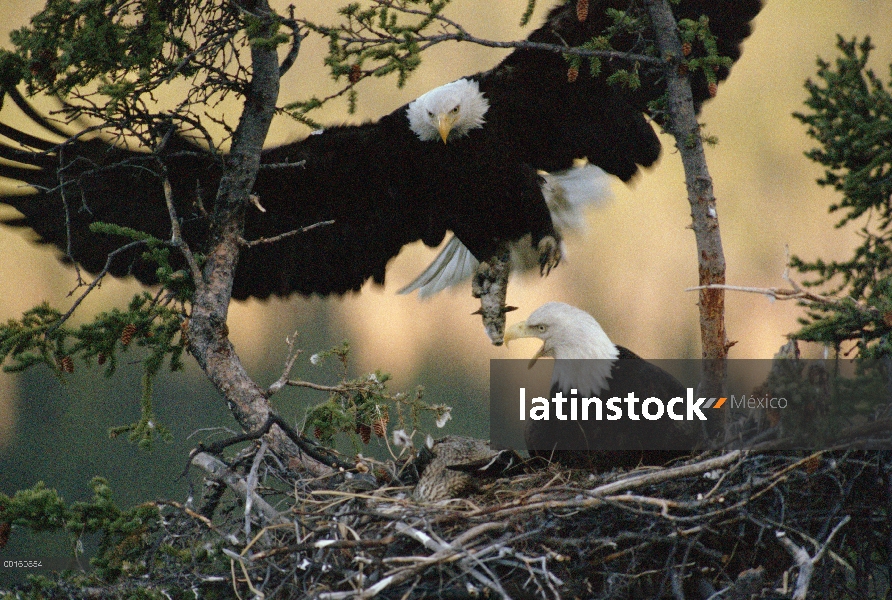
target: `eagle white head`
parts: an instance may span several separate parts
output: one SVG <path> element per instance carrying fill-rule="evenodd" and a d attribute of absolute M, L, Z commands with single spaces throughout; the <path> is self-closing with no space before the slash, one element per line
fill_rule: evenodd
<path fill-rule="evenodd" d="M 454 139 L 467 135 L 471 129 L 482 127 L 489 103 L 479 89 L 478 82 L 467 79 L 460 79 L 429 91 L 408 105 L 407 114 L 411 130 L 423 141 L 434 141 L 440 138 L 445 144 L 449 138 Z"/>
<path fill-rule="evenodd" d="M 568 389 L 575 388 L 582 394 L 596 394 L 606 387 L 613 363 L 619 356 L 619 348 L 611 341 L 597 321 L 585 311 L 562 302 L 549 302 L 536 309 L 526 320 L 513 325 L 505 332 L 504 339 L 505 343 L 518 338 L 537 338 L 543 340 L 543 345 L 531 360 L 531 366 L 539 357 L 550 357 L 556 359 L 553 381 Z M 576 360 L 572 359 L 598 359 L 594 360 Z"/>

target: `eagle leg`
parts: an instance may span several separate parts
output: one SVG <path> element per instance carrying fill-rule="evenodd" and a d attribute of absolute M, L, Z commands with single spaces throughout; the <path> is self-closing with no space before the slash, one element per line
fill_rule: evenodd
<path fill-rule="evenodd" d="M 562 257 L 562 246 L 559 240 L 554 236 L 550 235 L 546 235 L 538 242 L 537 249 L 539 255 L 540 275 L 547 276 L 551 270 L 559 265 Z"/>
<path fill-rule="evenodd" d="M 472 290 L 473 296 L 479 298 L 481 303 L 480 309 L 473 314 L 481 314 L 485 331 L 493 344 L 499 346 L 503 344 L 506 318 L 505 314 L 515 308 L 506 306 L 507 286 L 511 268 L 510 249 L 507 243 L 502 242 L 492 256 L 480 262 L 475 271 L 472 281 Z"/>

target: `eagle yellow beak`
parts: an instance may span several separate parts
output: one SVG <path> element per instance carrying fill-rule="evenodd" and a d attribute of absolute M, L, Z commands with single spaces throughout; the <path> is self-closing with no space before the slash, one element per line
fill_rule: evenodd
<path fill-rule="evenodd" d="M 510 340 L 525 338 L 540 338 L 535 332 L 531 331 L 526 321 L 521 321 L 510 326 L 506 331 L 503 338 L 506 348 Z M 531 369 L 539 359 L 545 356 L 545 342 L 530 360 L 527 367 Z"/>
<path fill-rule="evenodd" d="M 438 130 L 441 138 L 444 144 L 447 143 L 447 139 L 456 119 L 455 115 L 447 113 L 443 113 L 438 116 Z"/>
<path fill-rule="evenodd" d="M 506 331 L 504 335 L 504 344 L 508 345 L 509 341 L 522 338 L 535 337 L 528 331 L 527 321 L 521 321 L 510 326 Z"/>

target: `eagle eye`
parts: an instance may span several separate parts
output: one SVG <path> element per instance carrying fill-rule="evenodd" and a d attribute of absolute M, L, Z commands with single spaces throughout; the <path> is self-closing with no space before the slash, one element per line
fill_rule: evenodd
<path fill-rule="evenodd" d="M 434 117 L 434 113 L 432 111 L 428 111 L 428 114 L 430 118 Z"/>
<path fill-rule="evenodd" d="M 456 114 L 459 110 L 459 106 L 455 106 L 450 112 L 452 114 Z"/>
<path fill-rule="evenodd" d="M 541 324 L 537 326 L 537 330 L 540 332 L 544 333 L 545 332 L 547 328 L 544 324 Z"/>

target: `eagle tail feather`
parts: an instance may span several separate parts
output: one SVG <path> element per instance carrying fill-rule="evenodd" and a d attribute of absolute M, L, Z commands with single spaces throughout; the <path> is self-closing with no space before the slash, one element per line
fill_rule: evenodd
<path fill-rule="evenodd" d="M 457 237 L 452 236 L 436 258 L 409 284 L 398 291 L 401 296 L 417 290 L 420 298 L 427 298 L 447 288 L 457 284 L 471 277 L 479 263 L 464 244 Z"/>
<path fill-rule="evenodd" d="M 611 178 L 603 169 L 589 163 L 562 171 L 542 174 L 545 181 L 543 192 L 554 226 L 562 235 L 568 232 L 584 231 L 586 225 L 585 210 L 589 207 L 600 207 L 612 200 Z"/>

